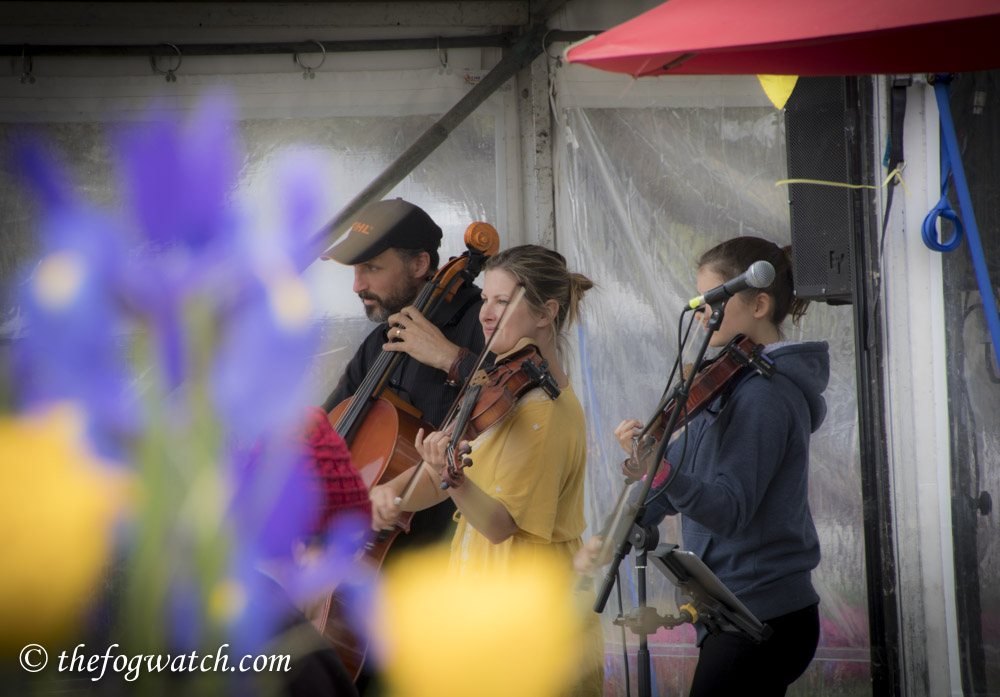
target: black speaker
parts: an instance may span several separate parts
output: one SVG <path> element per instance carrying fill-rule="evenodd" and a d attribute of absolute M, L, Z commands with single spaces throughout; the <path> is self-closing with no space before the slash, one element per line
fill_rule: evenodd
<path fill-rule="evenodd" d="M 836 304 L 850 303 L 852 298 L 852 190 L 844 187 L 800 183 L 789 185 L 789 199 L 794 281 L 796 296 Z M 786 105 L 785 119 L 788 178 L 850 183 L 848 153 L 850 133 L 854 131 L 849 122 L 845 77 L 799 78 Z"/>

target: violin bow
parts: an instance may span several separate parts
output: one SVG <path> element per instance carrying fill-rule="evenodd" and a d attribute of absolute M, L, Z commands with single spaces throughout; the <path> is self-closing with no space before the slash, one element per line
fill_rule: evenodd
<path fill-rule="evenodd" d="M 639 462 L 638 446 L 650 431 L 654 429 L 663 411 L 675 396 L 679 383 L 674 383 L 674 378 L 680 369 L 682 383 L 686 375 L 684 368 L 684 360 L 695 345 L 696 334 L 691 331 L 697 316 L 693 314 L 687 329 L 682 336 L 681 329 L 682 323 L 678 325 L 677 337 L 678 347 L 678 352 L 660 400 L 652 416 L 633 440 L 632 452 L 630 459 Z M 691 370 L 695 370 L 697 366 L 691 365 Z M 626 484 L 630 478 L 626 477 Z M 690 310 L 685 308 L 684 313 Z"/>
<path fill-rule="evenodd" d="M 523 285 L 519 285 L 514 297 L 502 314 L 495 330 L 479 355 L 476 365 L 450 409 L 444 421 L 445 429 L 450 422 L 454 425 L 456 413 L 461 405 L 464 404 L 466 395 L 471 383 L 478 373 L 496 338 L 505 326 L 510 315 L 523 298 L 526 291 Z M 405 505 L 411 497 L 420 474 L 426 466 L 429 474 L 437 475 L 427 462 L 421 459 L 401 493 L 393 501 L 398 506 Z M 453 442 L 449 444 L 449 456 L 458 442 L 453 438 Z"/>

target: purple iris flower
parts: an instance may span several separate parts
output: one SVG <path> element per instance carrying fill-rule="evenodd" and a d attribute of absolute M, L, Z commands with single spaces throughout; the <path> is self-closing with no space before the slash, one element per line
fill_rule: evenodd
<path fill-rule="evenodd" d="M 86 405 L 89 435 L 99 453 L 112 458 L 121 455 L 120 442 L 135 432 L 140 422 L 136 391 L 123 359 L 130 332 L 113 297 L 120 261 L 126 250 L 121 230 L 111 218 L 72 199 L 55 166 L 36 151 L 24 151 L 25 173 L 39 182 L 43 202 L 49 202 L 39 226 L 39 236 L 45 253 L 39 261 L 24 273 L 18 287 L 23 324 L 12 346 L 12 375 L 19 385 L 19 403 L 24 410 L 38 408 L 54 402 L 69 400 Z"/>
<path fill-rule="evenodd" d="M 238 580 L 246 598 L 244 609 L 233 621 L 228 634 L 240 652 L 260 652 L 283 629 L 303 620 L 297 607 L 316 601 L 317 597 L 328 594 L 343 581 L 352 586 L 351 597 L 364 599 L 364 607 L 370 607 L 371 579 L 357 562 L 359 550 L 370 531 L 370 519 L 356 514 L 342 514 L 335 517 L 324 531 L 318 529 L 321 503 L 306 456 L 289 449 L 287 439 L 278 437 L 245 453 L 245 464 L 237 465 L 234 479 L 238 484 L 228 517 L 229 525 L 241 540 L 231 560 L 231 576 Z M 296 560 L 293 549 L 318 537 L 324 540 L 317 554 L 310 554 L 307 562 Z M 271 571 L 281 580 L 281 587 L 265 577 Z"/>
<path fill-rule="evenodd" d="M 118 138 L 119 165 L 125 197 L 138 229 L 149 243 L 160 248 L 181 248 L 201 263 L 224 252 L 239 231 L 233 225 L 229 196 L 238 176 L 241 157 L 235 134 L 235 105 L 223 96 L 208 97 L 199 103 L 192 118 L 182 125 L 165 116 L 124 130 Z"/>
<path fill-rule="evenodd" d="M 307 470 L 302 465 L 300 456 L 286 439 L 278 437 L 257 445 L 247 452 L 234 455 L 230 478 L 234 486 L 229 518 L 234 532 L 255 556 L 263 559 L 290 558 L 295 541 L 306 539 L 317 518 L 320 502 L 309 483 Z"/>
<path fill-rule="evenodd" d="M 226 424 L 231 435 L 241 440 L 253 439 L 276 428 L 284 428 L 297 414 L 296 408 L 306 403 L 308 383 L 306 370 L 314 354 L 318 336 L 315 324 L 306 320 L 298 327 L 289 327 L 282 323 L 302 319 L 282 319 L 282 313 L 297 313 L 296 308 L 284 309 L 276 306 L 286 302 L 293 304 L 304 299 L 300 296 L 289 299 L 281 297 L 286 290 L 257 283 L 246 288 L 241 301 L 228 312 L 220 328 L 220 343 L 212 373 L 213 397 L 220 417 Z M 279 286 L 284 283 L 297 284 L 291 278 L 274 282 Z"/>
<path fill-rule="evenodd" d="M 164 549 L 191 550 L 191 563 L 170 567 L 169 589 L 162 598 L 165 625 L 171 641 L 189 644 L 205 637 L 213 620 L 206 617 L 208 585 L 233 579 L 246 593 L 245 607 L 233 616 L 227 634 L 250 646 L 263 647 L 287 618 L 290 602 L 259 569 L 261 559 L 288 558 L 296 541 L 308 537 L 319 504 L 296 449 L 282 436 L 295 422 L 307 397 L 307 376 L 318 338 L 303 284 L 295 272 L 325 193 L 316 169 L 299 155 L 285 163 L 278 181 L 283 208 L 273 228 L 257 235 L 234 197 L 241 160 L 230 101 L 212 97 L 202 102 L 186 125 L 164 118 L 123 128 L 115 139 L 123 209 L 117 216 L 77 200 L 57 168 L 36 156 L 25 156 L 22 171 L 43 198 L 42 259 L 22 284 L 25 331 L 14 347 L 21 400 L 34 407 L 60 399 L 74 399 L 89 411 L 95 443 L 105 452 L 126 460 L 150 454 L 135 443 L 170 444 L 172 455 L 152 457 L 159 467 L 179 470 L 156 474 L 168 493 L 154 505 L 181 507 L 189 498 L 184 489 L 200 479 L 183 469 L 195 462 L 221 468 L 228 493 L 224 534 L 232 540 L 223 578 L 207 579 L 194 560 L 217 542 L 188 538 L 196 527 L 165 530 Z M 352 573 L 357 545 L 367 526 L 357 521 L 344 522 L 330 532 L 325 553 L 300 573 L 290 566 L 288 588 L 300 598 L 350 575 L 353 584 L 365 588 Z M 127 360 L 137 337 L 152 350 L 142 356 L 148 364 L 129 368 Z M 208 443 L 187 443 L 183 437 L 208 432 Z M 196 417 L 209 414 L 205 429 L 191 428 Z M 175 521 L 172 509 L 158 520 Z M 157 415 L 145 412 L 150 403 L 157 405 Z"/>
<path fill-rule="evenodd" d="M 214 297 L 206 292 L 222 278 L 231 278 L 232 291 L 238 293 L 248 274 L 241 268 L 238 254 L 240 230 L 229 196 L 236 183 L 240 159 L 232 122 L 233 104 L 218 96 L 201 101 L 191 119 L 184 125 L 164 117 L 124 129 L 117 137 L 117 153 L 125 207 L 134 235 L 134 249 L 124 274 L 123 299 L 133 310 L 151 317 L 167 388 L 173 389 L 190 376 L 191 367 L 184 347 L 182 314 L 187 301 L 211 302 Z"/>
<path fill-rule="evenodd" d="M 318 595 L 328 594 L 331 589 L 342 584 L 370 591 L 372 580 L 364 567 L 355 563 L 360 549 L 371 532 L 369 518 L 352 513 L 346 513 L 333 518 L 325 535 L 326 543 L 321 553 L 297 573 L 289 577 L 286 589 L 290 597 L 298 603 L 307 603 Z M 358 621 L 354 626 L 361 627 L 362 623 Z M 364 617 L 371 616 L 367 612 Z"/>

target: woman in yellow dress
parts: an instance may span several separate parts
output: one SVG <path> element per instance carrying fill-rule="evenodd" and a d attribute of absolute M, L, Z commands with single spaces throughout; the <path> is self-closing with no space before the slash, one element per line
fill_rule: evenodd
<path fill-rule="evenodd" d="M 473 466 L 463 470 L 464 479 L 442 492 L 439 479 L 426 476 L 402 505 L 397 502 L 410 477 L 410 471 L 371 490 L 374 529 L 390 527 L 402 509 L 418 510 L 450 496 L 456 504 L 458 525 L 451 544 L 451 568 L 472 582 L 477 576 L 502 573 L 512 565 L 555 556 L 568 572 L 584 531 L 584 483 L 586 467 L 585 415 L 559 360 L 566 330 L 576 318 L 582 295 L 595 284 L 586 277 L 569 271 L 563 257 L 556 252 L 536 245 L 523 245 L 493 255 L 486 265 L 480 321 L 492 352 L 500 356 L 514 348 L 521 339 L 528 338 L 548 362 L 548 370 L 561 392 L 554 400 L 540 386 L 527 391 L 502 419 L 488 428 L 470 443 Z M 603 687 L 603 642 L 597 615 L 591 612 L 586 621 L 586 649 L 574 695 L 600 695 Z M 448 430 L 426 434 L 418 432 L 415 445 L 424 461 L 439 477 L 447 462 L 446 448 L 451 436 Z M 519 288 L 525 289 L 522 301 L 512 304 Z"/>

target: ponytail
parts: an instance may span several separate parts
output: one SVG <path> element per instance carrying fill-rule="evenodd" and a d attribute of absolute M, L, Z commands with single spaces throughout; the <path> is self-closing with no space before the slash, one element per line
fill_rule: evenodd
<path fill-rule="evenodd" d="M 787 316 L 791 315 L 793 324 L 797 326 L 801 317 L 805 315 L 810 301 L 795 297 L 791 246 L 780 247 L 774 243 L 758 237 L 736 237 L 720 243 L 703 254 L 698 261 L 698 268 L 707 267 L 727 281 L 740 275 L 756 261 L 763 260 L 771 263 L 775 271 L 774 281 L 765 288 L 751 288 L 742 292 L 748 295 L 756 295 L 762 291 L 772 298 L 771 322 L 780 330 L 780 326 Z"/>
<path fill-rule="evenodd" d="M 535 313 L 544 313 L 547 300 L 554 299 L 558 304 L 558 310 L 552 325 L 558 349 L 562 354 L 567 346 L 563 331 L 579 318 L 579 307 L 583 294 L 595 286 L 594 282 L 582 274 L 569 271 L 564 257 L 560 253 L 538 245 L 521 245 L 504 250 L 490 257 L 485 264 L 485 270 L 503 270 L 510 274 L 520 286 L 525 288 L 524 300 Z"/>

